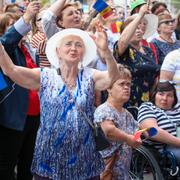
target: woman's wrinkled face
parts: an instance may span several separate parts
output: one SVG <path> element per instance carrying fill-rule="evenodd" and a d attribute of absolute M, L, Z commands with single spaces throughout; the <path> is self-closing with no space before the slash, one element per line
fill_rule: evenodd
<path fill-rule="evenodd" d="M 135 32 L 130 41 L 132 43 L 136 42 L 140 42 L 143 38 L 144 33 L 145 33 L 147 25 L 147 22 L 144 18 L 139 24 Z"/>
<path fill-rule="evenodd" d="M 78 36 L 73 35 L 69 35 L 69 36 L 64 37 L 59 43 L 56 50 L 57 52 L 58 58 L 59 56 L 60 61 L 64 61 L 65 63 L 72 64 L 77 64 L 81 61 L 82 61 L 84 55 L 85 49 L 84 43 L 82 39 Z"/>
<path fill-rule="evenodd" d="M 140 25 L 139 25 L 136 30 L 130 41 L 132 43 L 136 42 L 140 42 L 143 38 L 144 33 L 141 28 Z"/>
<path fill-rule="evenodd" d="M 79 30 L 82 26 L 82 18 L 81 14 L 78 9 L 73 6 L 70 6 L 68 7 L 62 11 L 62 20 L 58 20 L 60 21 L 58 22 L 62 27 L 67 28 L 79 28 Z"/>
<path fill-rule="evenodd" d="M 168 33 L 172 34 L 174 31 L 176 27 L 176 23 L 175 19 L 165 19 L 164 21 L 163 19 L 158 28 L 158 31 L 161 35 L 161 33 Z"/>
<path fill-rule="evenodd" d="M 112 87 L 109 91 L 109 93 L 113 99 L 120 101 L 123 103 L 127 102 L 129 100 L 131 87 L 131 80 L 127 78 L 121 78 L 119 79 L 114 83 Z"/>
<path fill-rule="evenodd" d="M 157 92 L 155 96 L 155 105 L 160 108 L 166 110 L 168 110 L 172 108 L 175 100 L 174 93 L 173 91 L 165 91 L 163 92 Z"/>

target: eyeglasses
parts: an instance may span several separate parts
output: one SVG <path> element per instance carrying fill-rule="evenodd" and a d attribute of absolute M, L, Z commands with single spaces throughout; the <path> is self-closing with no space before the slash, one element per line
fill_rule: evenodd
<path fill-rule="evenodd" d="M 159 24 L 159 25 L 163 23 L 167 25 L 169 25 L 171 22 L 171 24 L 175 23 L 176 20 L 174 19 L 170 19 L 172 20 L 163 20 L 165 21 L 162 20 Z"/>

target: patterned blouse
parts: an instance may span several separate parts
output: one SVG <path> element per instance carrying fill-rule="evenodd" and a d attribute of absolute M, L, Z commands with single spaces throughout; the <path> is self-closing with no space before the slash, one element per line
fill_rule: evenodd
<path fill-rule="evenodd" d="M 113 121 L 116 127 L 129 134 L 134 134 L 137 128 L 137 123 L 134 119 L 132 115 L 127 111 L 119 112 L 115 109 L 110 106 L 109 106 L 106 101 L 105 103 L 101 105 L 95 110 L 94 117 L 95 122 L 98 123 L 105 121 L 103 120 L 108 120 Z M 103 158 L 107 158 L 111 156 L 117 149 L 118 151 L 118 157 L 115 163 L 113 170 L 114 179 L 117 180 L 125 180 L 129 179 L 128 171 L 130 167 L 132 148 L 126 144 L 126 143 L 121 142 L 123 143 L 112 141 L 110 142 L 111 146 L 105 150 L 101 151 Z"/>
<path fill-rule="evenodd" d="M 157 39 L 153 39 L 155 40 L 152 40 L 152 42 L 155 46 L 157 52 L 158 60 L 158 61 L 161 66 L 163 62 L 166 55 L 170 52 L 179 48 L 180 48 L 180 41 L 178 40 L 174 41 L 176 42 L 172 44 L 165 42 L 163 42 Z"/>
<path fill-rule="evenodd" d="M 84 111 L 89 119 L 93 119 L 94 106 L 93 108 L 94 100 L 94 82 L 92 78 L 93 70 L 89 68 L 80 69 L 76 81 L 76 88 L 70 93 L 67 89 L 61 78 L 54 69 L 43 68 L 41 72 L 41 86 L 40 91 L 41 113 L 41 123 L 38 131 L 32 167 L 32 172 L 40 176 L 49 178 L 55 180 L 84 180 L 99 175 L 104 169 L 102 157 L 95 149 L 95 145 L 92 128 L 90 126 L 86 121 L 79 108 Z M 78 104 L 78 108 L 75 104 L 74 100 Z"/>
<path fill-rule="evenodd" d="M 135 106 L 139 107 L 141 103 L 149 100 L 149 94 L 151 89 L 158 74 L 159 74 L 160 66 L 156 64 L 156 62 L 154 54 L 152 50 L 148 47 L 143 46 L 145 53 L 146 54 L 142 54 L 142 53 L 138 51 L 130 45 L 129 46 L 126 50 L 123 55 L 120 56 L 118 52 L 118 47 L 117 42 L 114 47 L 114 58 L 115 56 L 117 62 L 122 64 L 126 66 L 131 72 L 132 76 L 132 81 L 131 94 L 130 99 L 126 105 L 126 107 L 129 106 Z"/>

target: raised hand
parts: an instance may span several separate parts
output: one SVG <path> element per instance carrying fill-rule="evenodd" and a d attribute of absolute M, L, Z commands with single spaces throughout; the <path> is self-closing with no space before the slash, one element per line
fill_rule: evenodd
<path fill-rule="evenodd" d="M 149 5 L 145 4 L 143 5 L 142 5 L 139 11 L 139 13 L 141 16 L 145 16 L 143 15 L 147 14 L 151 13 L 149 9 Z"/>
<path fill-rule="evenodd" d="M 98 51 L 101 57 L 104 58 L 103 55 L 104 55 L 107 50 L 108 52 L 108 39 L 107 34 L 105 30 L 101 24 L 99 23 L 98 23 L 95 25 L 96 29 L 96 35 L 95 42 L 97 46 Z"/>
<path fill-rule="evenodd" d="M 26 11 L 23 16 L 26 23 L 29 23 L 35 16 L 39 11 L 41 7 L 40 2 L 38 1 L 33 1 L 29 3 L 26 9 Z"/>

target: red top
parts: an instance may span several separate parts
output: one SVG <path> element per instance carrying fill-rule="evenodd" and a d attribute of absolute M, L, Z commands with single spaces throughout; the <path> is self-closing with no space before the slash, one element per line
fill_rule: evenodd
<path fill-rule="evenodd" d="M 31 90 L 29 90 L 29 99 L 28 110 L 27 114 L 30 115 L 38 115 L 40 112 L 40 102 L 39 97 L 37 91 Z M 26 67 L 30 68 L 33 69 L 31 68 L 35 68 L 37 67 L 35 63 L 33 61 L 29 53 L 24 45 L 21 45 L 21 51 L 22 49 L 24 56 L 25 54 L 26 63 Z"/>

